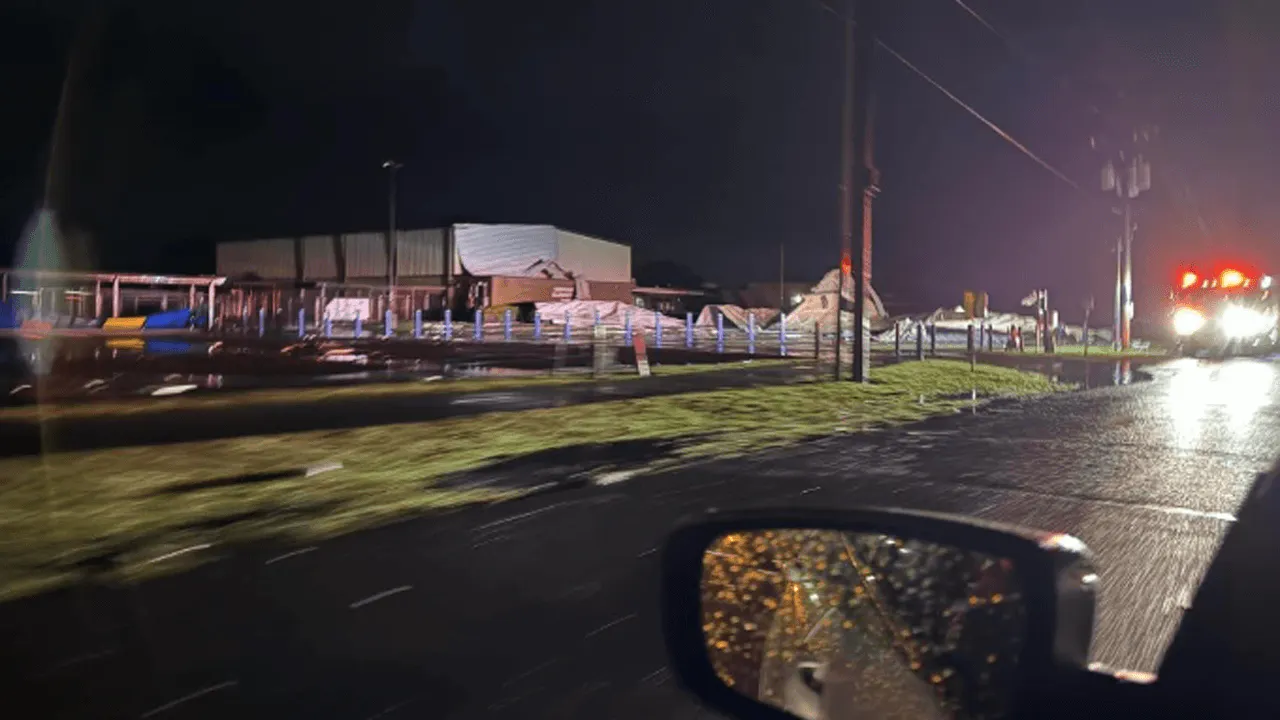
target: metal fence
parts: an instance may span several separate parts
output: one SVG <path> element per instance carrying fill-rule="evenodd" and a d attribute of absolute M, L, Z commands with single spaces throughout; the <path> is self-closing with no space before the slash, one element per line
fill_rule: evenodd
<path fill-rule="evenodd" d="M 427 321 L 420 309 L 407 319 L 385 312 L 379 317 L 340 322 L 325 318 L 317 320 L 301 307 L 290 317 L 280 311 L 270 313 L 261 308 L 223 325 L 223 332 L 278 338 L 389 339 L 453 343 L 500 344 L 509 343 L 587 345 L 602 341 L 611 345 L 630 346 L 638 335 L 649 348 L 685 350 L 770 357 L 827 358 L 834 356 L 835 329 L 811 322 L 801 323 L 783 319 L 766 328 L 755 324 L 754 316 L 748 316 L 748 326 L 740 327 L 719 316 L 715 326 L 698 325 L 689 313 L 682 323 L 667 316 L 646 316 L 648 327 L 642 327 L 636 316 L 628 316 L 622 324 L 588 320 L 581 322 L 567 316 L 552 318 L 535 313 L 532 322 L 520 322 L 513 311 L 478 315 L 482 320 L 455 320 L 447 310 L 442 320 Z M 871 334 L 871 350 L 905 359 L 964 353 L 1035 349 L 1040 343 L 1039 337 L 1025 337 L 1018 346 L 1012 329 L 977 323 L 961 329 L 919 321 L 902 321 Z M 1079 338 L 1057 338 L 1060 346 L 1081 344 Z M 842 333 L 846 346 L 852 342 L 853 331 L 847 329 Z M 1095 338 L 1093 345 L 1108 344 Z"/>

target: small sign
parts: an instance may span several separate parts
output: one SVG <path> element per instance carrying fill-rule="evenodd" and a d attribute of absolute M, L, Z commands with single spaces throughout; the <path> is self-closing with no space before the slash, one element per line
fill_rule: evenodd
<path fill-rule="evenodd" d="M 366 298 L 334 298 L 328 302 L 325 308 L 324 315 L 336 322 L 354 322 L 357 317 L 366 319 L 370 317 L 370 300 Z"/>
<path fill-rule="evenodd" d="M 574 297 L 574 286 L 560 286 L 552 288 L 551 294 L 552 300 L 572 300 Z"/>
<path fill-rule="evenodd" d="M 651 373 L 645 342 L 642 333 L 635 333 L 633 337 L 633 347 L 635 351 L 637 366 L 640 377 L 649 377 Z"/>
<path fill-rule="evenodd" d="M 963 306 L 967 319 L 981 319 L 986 317 L 989 303 L 987 293 L 975 291 L 964 291 L 964 297 Z"/>

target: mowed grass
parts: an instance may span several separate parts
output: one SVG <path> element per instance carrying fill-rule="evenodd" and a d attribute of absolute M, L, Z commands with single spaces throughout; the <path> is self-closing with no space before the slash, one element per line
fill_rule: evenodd
<path fill-rule="evenodd" d="M 877 370 L 874 384 L 821 383 L 697 393 L 515 412 L 500 412 L 451 420 L 67 453 L 0 461 L 0 598 L 29 594 L 92 574 L 115 579 L 143 577 L 187 567 L 242 543 L 273 539 L 283 544 L 305 543 L 434 510 L 513 497 L 514 491 L 441 488 L 442 478 L 551 449 L 622 441 L 678 440 L 676 451 L 652 462 L 653 469 L 707 457 L 729 457 L 827 435 L 909 422 L 954 411 L 978 398 L 1039 394 L 1063 389 L 1043 377 L 1010 369 L 939 360 L 902 364 Z"/>
<path fill-rule="evenodd" d="M 119 416 L 142 415 L 173 410 L 214 410 L 258 405 L 319 403 L 355 399 L 370 399 L 440 393 L 465 393 L 499 391 L 531 387 L 587 383 L 598 380 L 582 367 L 553 374 L 548 373 L 501 377 L 481 377 L 359 384 L 328 387 L 309 387 L 216 392 L 203 394 L 78 401 L 0 408 L 0 421 L 30 422 L 45 420 L 86 418 L 106 415 Z M 657 377 L 777 367 L 795 364 L 792 360 L 758 359 L 741 362 L 652 366 L 652 374 Z M 599 380 L 638 380 L 637 370 L 623 367 L 609 372 Z"/>

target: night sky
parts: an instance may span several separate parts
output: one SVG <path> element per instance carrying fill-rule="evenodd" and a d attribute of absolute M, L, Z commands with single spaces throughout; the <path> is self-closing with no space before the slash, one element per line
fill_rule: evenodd
<path fill-rule="evenodd" d="M 386 221 L 385 158 L 401 160 L 401 225 L 421 228 L 455 221 L 548 223 L 632 244 L 635 264 L 672 259 L 723 285 L 777 278 L 779 244 L 786 244 L 788 279 L 816 279 L 837 260 L 842 26 L 817 0 L 392 0 L 316 3 L 193 2 L 113 2 L 77 93 L 54 204 L 84 240 L 76 264 L 104 269 L 212 272 L 215 240 L 382 228 Z M 1088 138 L 1140 121 L 1159 125 L 1162 137 L 1151 149 L 1154 190 L 1142 198 L 1136 258 L 1139 314 L 1158 312 L 1157 300 L 1180 260 L 1228 256 L 1280 268 L 1280 31 L 1280 3 L 1262 0 L 967 0 L 1000 34 L 991 32 L 953 0 L 886 0 L 881 39 L 1081 186 L 1077 191 L 1029 159 L 884 52 L 878 53 L 877 161 L 884 186 L 875 207 L 875 286 L 901 309 L 957 304 L 964 288 L 988 289 L 999 310 L 1041 285 L 1070 318 L 1092 293 L 1102 314 L 1109 314 L 1117 222 L 1098 187 L 1099 159 Z M 9 257 L 44 192 L 50 137 L 72 40 L 92 3 L 20 1 L 0 13 L 0 38 L 7 133 L 0 140 L 3 233 L 0 249 Z"/>

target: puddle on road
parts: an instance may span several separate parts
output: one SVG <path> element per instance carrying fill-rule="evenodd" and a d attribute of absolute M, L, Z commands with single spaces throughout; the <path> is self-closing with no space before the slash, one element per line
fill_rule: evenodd
<path fill-rule="evenodd" d="M 1089 389 L 1112 386 L 1120 386 L 1152 380 L 1151 375 L 1143 371 L 1133 361 L 1125 359 L 1113 362 L 1102 362 L 1070 361 L 1055 363 L 1044 370 L 1035 370 L 1057 381 L 1077 384 L 1083 389 Z"/>

